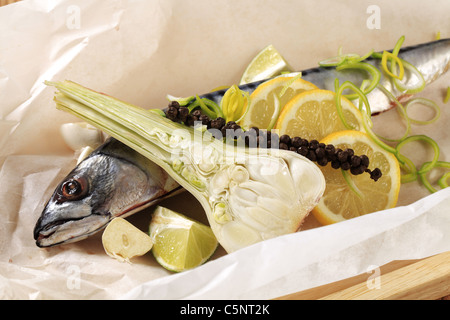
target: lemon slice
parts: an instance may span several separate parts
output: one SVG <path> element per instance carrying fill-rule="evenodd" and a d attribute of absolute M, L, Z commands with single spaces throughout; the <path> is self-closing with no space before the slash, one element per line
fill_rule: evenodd
<path fill-rule="evenodd" d="M 274 45 L 269 45 L 259 52 L 253 59 L 247 67 L 242 76 L 240 83 L 240 85 L 256 81 L 267 79 L 277 75 L 284 71 L 292 72 L 292 70 L 288 63 L 282 56 L 273 46 Z"/>
<path fill-rule="evenodd" d="M 165 268 L 171 271 L 178 272 L 194 268 L 201 265 L 209 259 L 218 247 L 218 243 L 210 227 L 164 207 L 158 206 L 155 210 L 149 228 L 149 233 L 153 243 L 152 252 L 157 261 Z"/>
<path fill-rule="evenodd" d="M 348 175 L 351 180 L 351 186 L 345 180 L 341 170 L 333 169 L 330 164 L 324 167 L 320 167 L 326 179 L 326 190 L 318 205 L 312 210 L 313 214 L 320 223 L 325 224 L 335 223 L 370 213 L 394 207 L 396 205 L 400 188 L 400 170 L 398 162 L 395 156 L 380 147 L 365 133 L 358 131 L 349 130 L 332 133 L 320 141 L 326 144 L 332 144 L 337 148 L 345 149 L 350 148 L 354 150 L 355 155 L 367 155 L 370 160 L 369 169 L 379 168 L 382 173 L 382 177 L 377 181 L 370 180 L 370 175 L 366 173 L 359 175 Z"/>
<path fill-rule="evenodd" d="M 260 129 L 270 129 L 275 123 L 284 107 L 294 96 L 308 90 L 318 89 L 315 85 L 307 81 L 300 78 L 293 81 L 294 77 L 278 77 L 267 81 L 258 86 L 250 96 L 250 106 L 243 119 L 241 120 L 240 125 L 246 129 L 253 127 L 257 127 Z M 281 97 L 280 94 L 284 91 Z"/>
<path fill-rule="evenodd" d="M 280 135 L 286 134 L 292 137 L 299 137 L 309 140 L 314 139 L 319 140 L 334 132 L 348 130 L 344 125 L 338 113 L 335 103 L 335 93 L 331 91 L 318 89 L 304 92 L 296 96 L 288 102 L 282 111 L 275 126 L 279 131 Z M 363 130 L 363 122 L 361 112 L 346 98 L 342 96 L 342 106 L 343 114 L 348 124 L 352 126 L 354 130 Z"/>

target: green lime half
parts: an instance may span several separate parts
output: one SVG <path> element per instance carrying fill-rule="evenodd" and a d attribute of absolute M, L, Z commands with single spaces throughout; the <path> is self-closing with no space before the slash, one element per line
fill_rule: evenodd
<path fill-rule="evenodd" d="M 164 207 L 158 206 L 155 210 L 149 228 L 149 234 L 153 241 L 152 253 L 158 262 L 165 268 L 171 271 L 179 272 L 194 268 L 206 262 L 213 254 L 218 246 L 218 242 L 213 233 L 210 227 L 176 212 Z"/>

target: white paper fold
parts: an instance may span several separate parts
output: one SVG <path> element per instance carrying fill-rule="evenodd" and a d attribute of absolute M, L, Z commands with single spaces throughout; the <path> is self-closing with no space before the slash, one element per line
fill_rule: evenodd
<path fill-rule="evenodd" d="M 166 0 L 24 1 L 0 8 L 0 227 L 0 299 L 85 299 L 143 298 L 168 299 L 269 299 L 364 273 L 370 265 L 380 266 L 393 260 L 417 259 L 450 250 L 450 189 L 431 195 L 417 183 L 402 185 L 398 207 L 334 225 L 319 228 L 312 218 L 305 222 L 308 230 L 263 242 L 228 255 L 219 250 L 211 261 L 194 270 L 174 275 L 157 264 L 151 255 L 136 259 L 133 264 L 122 264 L 105 255 L 98 235 L 78 243 L 47 249 L 36 248 L 32 232 L 36 221 L 57 184 L 74 166 L 73 152 L 66 146 L 59 132 L 61 124 L 79 120 L 54 108 L 54 89 L 44 86 L 43 81 L 68 79 L 143 107 L 167 105 L 166 95 L 185 96 L 204 93 L 219 86 L 237 83 L 245 67 L 258 51 L 270 44 L 274 45 L 297 71 L 316 66 L 318 61 L 335 55 L 341 44 L 346 52 L 364 54 L 370 50 L 391 49 L 401 34 L 406 36 L 405 46 L 431 41 L 439 30 L 443 37 L 450 37 L 449 0 L 421 1 L 324 1 L 232 0 L 204 1 Z M 447 126 L 450 120 L 450 107 L 440 104 L 450 79 L 449 73 L 422 92 L 421 96 L 436 100 L 442 107 L 441 117 L 435 126 L 413 126 L 413 134 L 426 134 L 437 140 L 441 148 L 440 159 L 449 161 L 450 148 Z M 173 209 L 202 216 L 201 207 L 188 195 L 180 195 L 163 204 Z M 382 136 L 389 136 L 392 129 L 402 129 L 395 112 L 383 115 L 374 121 Z M 151 210 L 129 218 L 146 230 Z M 381 24 L 367 23 L 375 20 L 377 11 Z"/>
<path fill-rule="evenodd" d="M 288 235 L 262 242 L 208 263 L 194 270 L 154 280 L 136 287 L 121 298 L 128 299 L 271 299 L 361 274 L 395 260 L 419 259 L 431 255 L 450 250 L 450 189 L 445 189 L 406 207 L 400 207 L 379 212 L 341 223 Z"/>

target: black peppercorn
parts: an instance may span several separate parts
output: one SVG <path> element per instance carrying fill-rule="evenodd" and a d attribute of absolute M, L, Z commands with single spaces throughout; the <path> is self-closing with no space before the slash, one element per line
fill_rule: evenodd
<path fill-rule="evenodd" d="M 358 156 L 353 155 L 353 157 L 352 155 L 350 159 L 351 166 L 355 168 L 360 166 L 361 162 L 361 158 Z"/>
<path fill-rule="evenodd" d="M 284 134 L 286 135 L 281 135 L 279 141 L 280 139 L 280 146 L 282 142 L 284 144 L 286 145 L 290 145 L 291 141 L 291 139 L 288 135 Z"/>
<path fill-rule="evenodd" d="M 178 117 L 180 120 L 181 121 L 185 123 L 188 115 L 189 115 L 189 109 L 187 107 L 181 106 L 183 107 L 179 107 L 178 112 Z"/>
<path fill-rule="evenodd" d="M 301 140 L 303 140 L 299 137 L 295 137 L 291 139 L 291 145 L 296 148 L 299 148 L 301 145 Z"/>
<path fill-rule="evenodd" d="M 166 117 L 171 120 L 174 121 L 176 120 L 178 113 L 178 109 L 174 107 L 170 106 L 170 108 L 169 106 L 166 113 Z"/>
<path fill-rule="evenodd" d="M 178 101 L 170 101 L 169 105 L 167 106 L 172 107 L 173 107 L 177 109 L 181 106 L 180 105 Z"/>
<path fill-rule="evenodd" d="M 307 156 L 306 156 L 309 160 L 314 161 L 318 160 L 317 159 L 317 157 L 314 151 L 313 150 L 309 150 Z"/>
<path fill-rule="evenodd" d="M 351 166 L 349 162 L 341 162 L 341 168 L 344 170 L 349 170 Z"/>
<path fill-rule="evenodd" d="M 344 150 L 337 148 L 331 144 L 326 145 L 314 139 L 309 141 L 300 137 L 291 137 L 285 134 L 278 136 L 278 134 L 252 127 L 246 132 L 234 121 L 226 122 L 224 118 L 220 117 L 212 119 L 201 113 L 201 109 L 197 109 L 190 113 L 186 106 L 180 106 L 178 102 L 172 100 L 165 111 L 166 117 L 171 120 L 177 122 L 182 122 L 189 126 L 194 126 L 195 122 L 198 121 L 207 126 L 208 130 L 215 129 L 220 131 L 220 133 L 211 131 L 217 139 L 224 137 L 231 139 L 237 139 L 242 138 L 248 147 L 259 147 L 268 148 L 272 147 L 296 152 L 321 166 L 325 166 L 330 162 L 332 168 L 337 169 L 349 170 L 352 175 L 359 175 L 365 172 L 370 174 L 370 178 L 376 181 L 380 179 L 382 175 L 381 169 L 377 168 L 373 170 L 368 169 L 369 163 L 369 159 L 367 155 L 363 155 L 359 156 L 355 155 L 354 150 L 349 148 Z"/>
<path fill-rule="evenodd" d="M 321 166 L 326 166 L 328 163 L 328 161 L 326 157 L 322 157 L 324 158 L 317 159 L 317 163 Z"/>
<path fill-rule="evenodd" d="M 325 155 L 326 155 L 325 149 L 321 147 L 318 147 L 315 151 L 317 158 L 320 159 L 324 158 L 326 159 Z"/>
<path fill-rule="evenodd" d="M 348 152 L 346 151 L 340 151 L 337 155 L 338 160 L 342 163 L 347 161 L 348 157 Z"/>
<path fill-rule="evenodd" d="M 332 162 L 331 160 L 331 164 L 332 168 L 337 169 L 339 169 L 341 167 L 341 163 L 337 160 L 333 160 Z"/>
<path fill-rule="evenodd" d="M 300 146 L 302 147 L 299 147 L 297 152 L 303 156 L 307 157 L 306 156 L 308 155 L 309 151 L 310 150 L 306 147 L 304 146 Z"/>

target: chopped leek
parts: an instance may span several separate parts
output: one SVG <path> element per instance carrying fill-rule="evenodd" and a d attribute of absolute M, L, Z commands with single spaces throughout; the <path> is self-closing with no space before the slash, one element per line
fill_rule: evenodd
<path fill-rule="evenodd" d="M 393 78 L 399 79 L 399 80 L 403 79 L 404 73 L 404 69 L 402 61 L 395 55 L 387 51 L 384 51 L 382 57 L 381 64 L 383 68 L 383 69 L 387 74 Z M 394 74 L 387 66 L 387 58 L 391 59 L 392 63 L 392 68 L 390 69 L 394 69 L 395 62 L 399 65 L 400 70 L 398 75 Z"/>
<path fill-rule="evenodd" d="M 417 103 L 427 106 L 433 109 L 434 109 L 435 114 L 433 118 L 429 120 L 420 120 L 412 119 L 412 118 L 408 116 L 409 121 L 412 123 L 425 125 L 433 123 L 440 117 L 440 109 L 438 105 L 433 101 L 425 98 L 414 98 L 407 102 L 404 107 L 405 111 L 410 106 Z"/>
<path fill-rule="evenodd" d="M 404 68 L 409 70 L 411 75 L 409 78 L 408 83 L 404 83 L 399 79 L 393 78 L 395 86 L 401 91 L 407 94 L 415 94 L 421 91 L 425 88 L 426 83 L 422 74 L 417 68 L 408 62 L 404 60 L 399 58 Z"/>
<path fill-rule="evenodd" d="M 220 106 L 224 118 L 225 118 L 226 122 L 233 121 L 237 122 L 241 120 L 244 116 L 246 112 L 246 106 L 250 104 L 249 97 L 248 93 L 239 89 L 238 85 L 233 85 L 226 91 L 221 101 Z"/>
<path fill-rule="evenodd" d="M 446 103 L 449 101 L 450 97 L 450 87 L 447 87 L 446 96 L 444 98 L 443 102 Z"/>
<path fill-rule="evenodd" d="M 177 97 L 170 95 L 168 95 L 166 96 L 167 100 L 172 101 L 176 101 L 182 106 L 188 105 L 191 101 L 195 99 L 195 96 L 185 97 Z"/>
<path fill-rule="evenodd" d="M 222 118 L 223 114 L 221 110 L 217 105 L 215 102 L 206 98 L 200 98 L 197 94 L 195 97 L 196 100 L 191 104 L 190 104 L 188 108 L 190 112 L 194 109 L 198 107 L 200 107 L 203 113 L 212 119 L 214 119 L 220 116 Z"/>
<path fill-rule="evenodd" d="M 94 125 L 142 154 L 160 166 L 182 186 L 198 199 L 205 211 L 214 234 L 227 252 L 231 252 L 260 241 L 296 231 L 303 220 L 316 205 L 325 190 L 325 180 L 319 168 L 314 163 L 294 152 L 277 149 L 249 148 L 227 144 L 214 138 L 209 131 L 203 132 L 171 121 L 155 113 L 118 100 L 110 96 L 96 92 L 70 81 L 46 83 L 59 89 L 54 98 L 58 108 L 69 112 Z"/>
<path fill-rule="evenodd" d="M 364 93 L 367 94 L 373 90 L 379 83 L 381 78 L 381 74 L 379 70 L 375 67 L 368 63 L 359 62 L 355 63 L 352 63 L 344 64 L 336 68 L 338 71 L 346 69 L 358 69 L 366 71 L 371 75 L 372 80 L 370 84 L 366 86 L 365 85 Z M 356 94 L 352 95 L 347 95 L 346 97 L 351 100 L 357 99 L 359 95 Z"/>
<path fill-rule="evenodd" d="M 428 179 L 427 175 L 430 170 L 419 173 L 419 177 L 424 186 L 432 193 L 437 192 L 437 189 L 432 186 L 432 185 Z M 438 181 L 438 185 L 442 188 L 444 188 L 448 187 L 447 179 L 450 178 L 450 172 L 445 172 Z M 437 161 L 433 167 L 434 168 L 443 168 L 450 169 L 450 162 L 441 161 Z M 431 164 L 431 162 L 425 162 L 422 166 L 422 168 L 429 168 Z"/>
<path fill-rule="evenodd" d="M 363 61 L 372 55 L 374 51 L 373 49 L 362 57 L 360 55 L 352 53 L 346 54 L 342 54 L 342 47 L 340 47 L 338 51 L 338 55 L 334 57 L 323 60 L 319 62 L 319 65 L 323 67 L 338 67 L 342 65 L 347 64 L 357 63 Z"/>
<path fill-rule="evenodd" d="M 353 192 L 361 199 L 365 198 L 364 197 L 363 193 L 362 193 L 354 182 L 349 173 L 348 172 L 348 171 L 341 169 L 342 174 L 344 178 L 344 179 L 352 192 Z"/>

